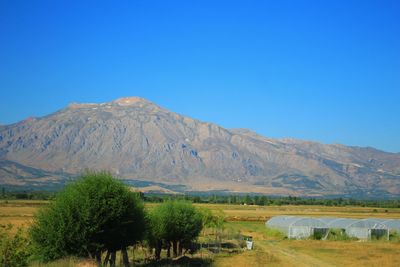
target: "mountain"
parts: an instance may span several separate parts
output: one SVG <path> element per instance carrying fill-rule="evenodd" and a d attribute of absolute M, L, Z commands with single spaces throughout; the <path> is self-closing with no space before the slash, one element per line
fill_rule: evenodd
<path fill-rule="evenodd" d="M 352 147 L 334 144 L 330 145 L 293 139 L 274 139 L 265 137 L 245 129 L 225 129 L 215 124 L 200 121 L 171 112 L 142 98 L 131 97 L 100 104 L 80 104 L 74 103 L 59 111 L 41 118 L 31 118 L 12 125 L 0 126 L 0 182 L 5 185 L 18 183 L 27 185 L 31 183 L 31 178 L 44 183 L 59 181 L 78 174 L 86 169 L 107 170 L 124 179 L 149 181 L 186 186 L 187 190 L 205 191 L 210 190 L 226 190 L 234 192 L 254 192 L 274 194 L 308 195 L 395 196 L 400 195 L 400 155 L 381 151 L 371 148 Z M 55 181 L 49 177 L 59 177 Z M 19 167 L 10 168 L 10 164 Z"/>
<path fill-rule="evenodd" d="M 60 188 L 66 181 L 70 179 L 73 175 L 64 173 L 56 172 L 54 173 L 43 170 L 25 166 L 21 164 L 7 160 L 0 160 L 0 179 L 2 187 L 7 187 L 7 188 L 28 190 L 31 189 L 39 189 L 50 190 Z"/>

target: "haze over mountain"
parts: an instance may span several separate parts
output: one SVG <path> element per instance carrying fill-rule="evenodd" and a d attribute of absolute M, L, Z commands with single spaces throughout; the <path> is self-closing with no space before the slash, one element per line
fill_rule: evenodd
<path fill-rule="evenodd" d="M 186 190 L 225 190 L 237 192 L 254 192 L 276 194 L 307 195 L 319 195 L 384 196 L 398 196 L 400 192 L 400 154 L 383 152 L 372 148 L 352 147 L 334 144 L 330 145 L 293 139 L 274 139 L 265 137 L 246 129 L 225 129 L 215 124 L 204 122 L 180 115 L 162 108 L 142 98 L 129 97 L 102 104 L 80 104 L 74 103 L 59 111 L 41 118 L 31 118 L 12 125 L 0 125 L 0 181 L 2 185 L 13 186 L 34 186 L 38 188 L 61 183 L 86 169 L 101 170 L 108 170 L 120 177 L 129 180 L 139 180 L 170 184 L 186 185 Z"/>

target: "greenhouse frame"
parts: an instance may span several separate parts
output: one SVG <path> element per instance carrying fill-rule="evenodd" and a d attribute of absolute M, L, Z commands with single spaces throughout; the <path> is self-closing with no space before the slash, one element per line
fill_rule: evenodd
<path fill-rule="evenodd" d="M 297 239 L 310 237 L 318 233 L 320 237 L 325 238 L 328 234 L 330 229 L 342 229 L 349 237 L 353 237 L 364 240 L 368 240 L 374 238 L 385 238 L 389 239 L 389 233 L 395 231 L 400 233 L 400 219 L 378 219 L 374 218 L 364 219 L 351 219 L 347 218 L 325 217 L 318 218 L 295 216 L 275 216 L 266 222 L 266 226 L 268 227 L 277 229 L 283 233 L 289 238 Z"/>
<path fill-rule="evenodd" d="M 376 219 L 374 220 L 378 221 L 383 224 L 386 225 L 391 232 L 396 232 L 400 234 L 400 219 Z"/>
<path fill-rule="evenodd" d="M 329 232 L 329 229 L 326 223 L 325 223 L 319 219 L 315 218 L 308 217 L 290 216 L 277 216 L 272 218 L 266 222 L 266 226 L 277 229 L 283 233 L 289 238 L 296 238 L 294 239 L 306 238 L 317 234 L 321 236 L 322 238 L 326 237 Z"/>
<path fill-rule="evenodd" d="M 374 237 L 378 238 L 386 236 L 387 240 L 389 237 L 389 230 L 387 226 L 374 219 L 349 219 L 339 218 L 328 223 L 329 228 L 344 229 L 346 233 L 349 237 L 354 237 L 360 239 L 370 239 Z"/>

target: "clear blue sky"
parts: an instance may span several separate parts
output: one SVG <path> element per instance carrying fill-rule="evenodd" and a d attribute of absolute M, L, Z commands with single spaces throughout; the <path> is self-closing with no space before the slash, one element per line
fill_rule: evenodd
<path fill-rule="evenodd" d="M 106 102 L 124 96 L 141 96 L 171 110 L 200 120 L 213 122 L 228 128 L 249 128 L 268 137 L 291 137 L 322 142 L 374 147 L 400 153 L 400 1 L 365 0 L 323 1 L 216 1 L 91 1 L 36 1 L 0 0 L 0 124 L 10 124 L 30 116 L 42 116 L 64 107 L 71 102 Z"/>

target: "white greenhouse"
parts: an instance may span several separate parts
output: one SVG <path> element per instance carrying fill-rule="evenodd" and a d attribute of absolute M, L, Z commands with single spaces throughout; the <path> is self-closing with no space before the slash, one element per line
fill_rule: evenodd
<path fill-rule="evenodd" d="M 378 221 L 383 224 L 392 232 L 396 232 L 400 234 L 400 219 L 375 219 Z"/>
<path fill-rule="evenodd" d="M 272 218 L 266 222 L 266 226 L 268 227 L 277 229 L 283 233 L 289 238 L 293 238 L 298 239 L 318 235 L 325 238 L 329 231 L 328 225 L 319 219 L 307 217 L 291 216 L 277 216 Z"/>
<path fill-rule="evenodd" d="M 344 229 L 347 235 L 351 237 L 355 237 L 359 239 L 370 239 L 374 237 L 378 238 L 383 237 L 389 238 L 389 231 L 388 227 L 378 221 L 374 219 L 353 219 L 337 218 L 327 223 L 330 229 L 336 228 L 337 229 Z M 332 219 L 334 218 L 329 218 Z"/>
<path fill-rule="evenodd" d="M 395 231 L 400 233 L 400 220 L 396 219 L 377 219 L 373 218 L 367 219 L 357 219 L 341 218 L 327 217 L 317 218 L 293 216 L 276 216 L 266 222 L 266 226 L 280 230 L 282 233 L 286 234 L 288 238 L 303 238 L 312 236 L 318 233 L 321 238 L 328 234 L 330 229 L 342 229 L 348 236 L 366 240 L 373 238 L 385 238 L 389 239 L 389 233 Z"/>

